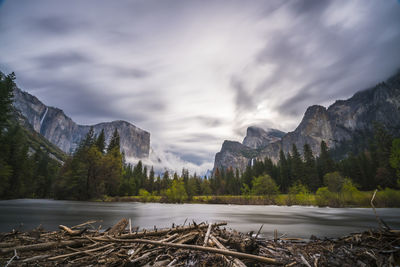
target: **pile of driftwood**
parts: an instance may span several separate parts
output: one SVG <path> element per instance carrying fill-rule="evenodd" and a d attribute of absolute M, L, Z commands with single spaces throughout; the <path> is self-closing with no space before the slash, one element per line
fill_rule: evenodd
<path fill-rule="evenodd" d="M 109 229 L 102 231 L 100 227 L 94 227 L 94 221 L 71 227 L 60 225 L 60 231 L 47 232 L 40 228 L 27 232 L 14 231 L 0 235 L 0 266 L 241 266 L 267 266 L 274 265 L 297 266 L 398 266 L 400 262 L 400 232 L 390 229 L 353 234 L 339 239 L 320 239 L 313 237 L 308 240 L 278 237 L 277 230 L 273 239 L 268 240 L 259 236 L 262 226 L 256 234 L 252 233 L 244 234 L 225 228 L 226 223 L 203 223 L 197 224 L 193 222 L 186 225 L 173 225 L 167 229 L 155 229 L 139 231 L 132 228 L 129 220 L 123 219 Z"/>

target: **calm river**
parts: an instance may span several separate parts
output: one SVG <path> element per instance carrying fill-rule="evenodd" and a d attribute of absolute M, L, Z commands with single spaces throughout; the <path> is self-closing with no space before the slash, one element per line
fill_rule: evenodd
<path fill-rule="evenodd" d="M 59 224 L 70 226 L 76 225 L 89 220 L 102 220 L 101 225 L 106 228 L 112 225 L 124 217 L 132 219 L 133 225 L 142 228 L 153 228 L 154 224 L 160 227 L 169 227 L 172 223 L 181 224 L 188 218 L 188 222 L 194 220 L 198 223 L 205 221 L 227 221 L 229 227 L 242 232 L 257 231 L 262 224 L 264 224 L 262 232 L 263 236 L 272 237 L 274 229 L 278 230 L 279 234 L 285 234 L 289 237 L 296 237 L 309 238 L 311 234 L 321 237 L 336 237 L 350 233 L 377 227 L 375 216 L 371 208 L 323 208 L 294 206 L 290 207 L 284 206 L 209 205 L 203 204 L 169 204 L 147 203 L 118 202 L 112 203 L 44 200 L 22 199 L 20 200 L 12 200 L 0 201 L 0 232 L 5 232 L 13 229 L 30 230 L 41 224 L 47 230 L 56 230 Z M 378 215 L 392 228 L 400 229 L 400 208 L 377 209 Z"/>

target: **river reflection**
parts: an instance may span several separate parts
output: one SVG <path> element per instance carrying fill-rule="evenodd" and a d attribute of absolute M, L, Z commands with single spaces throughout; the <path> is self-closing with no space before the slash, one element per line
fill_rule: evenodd
<path fill-rule="evenodd" d="M 294 206 L 290 207 L 284 206 L 252 206 L 230 205 L 182 204 L 136 203 L 129 202 L 123 203 L 65 201 L 22 199 L 20 200 L 12 200 L 0 201 L 0 232 L 5 232 L 13 229 L 30 230 L 41 224 L 46 230 L 54 230 L 61 224 L 71 226 L 79 224 L 89 220 L 99 220 L 103 228 L 111 226 L 123 217 L 131 218 L 134 225 L 141 228 L 168 227 L 173 223 L 182 224 L 187 218 L 188 222 L 194 220 L 198 223 L 208 221 L 227 221 L 229 227 L 242 232 L 257 231 L 263 223 L 262 236 L 271 237 L 275 228 L 281 234 L 288 234 L 286 236 L 308 238 L 312 234 L 321 237 L 336 237 L 355 232 L 377 227 L 375 216 L 372 209 L 358 208 L 323 208 Z M 400 229 L 400 209 L 377 209 L 379 216 L 393 228 Z"/>

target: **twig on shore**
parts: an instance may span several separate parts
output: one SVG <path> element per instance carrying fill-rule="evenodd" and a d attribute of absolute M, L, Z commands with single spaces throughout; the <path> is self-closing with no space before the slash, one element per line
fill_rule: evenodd
<path fill-rule="evenodd" d="M 389 226 L 378 216 L 374 205 L 373 202 L 376 194 L 378 190 L 377 188 L 374 192 L 372 197 L 370 203 L 372 207 L 380 228 L 386 230 L 391 230 Z"/>

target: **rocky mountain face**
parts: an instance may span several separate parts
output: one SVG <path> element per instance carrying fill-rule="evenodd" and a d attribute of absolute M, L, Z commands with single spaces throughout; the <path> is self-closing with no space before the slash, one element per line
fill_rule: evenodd
<path fill-rule="evenodd" d="M 247 128 L 247 132 L 246 136 L 243 141 L 243 145 L 244 145 L 251 148 L 256 149 L 264 148 L 269 144 L 280 140 L 285 134 L 284 132 L 274 129 L 268 129 L 267 131 L 261 128 L 253 126 Z"/>
<path fill-rule="evenodd" d="M 224 142 L 220 152 L 216 154 L 215 159 L 214 168 L 238 168 L 242 171 L 250 163 L 252 159 L 263 159 L 267 157 L 271 158 L 274 162 L 278 161 L 279 153 L 281 149 L 286 153 L 290 152 L 293 144 L 295 144 L 301 153 L 305 143 L 310 145 L 314 155 L 318 155 L 321 141 L 325 141 L 329 148 L 333 148 L 343 141 L 351 140 L 356 132 L 372 132 L 374 123 L 377 122 L 385 127 L 394 135 L 399 135 L 400 131 L 400 72 L 385 81 L 372 88 L 358 92 L 352 97 L 346 100 L 339 100 L 327 108 L 316 105 L 309 107 L 306 111 L 301 122 L 295 130 L 284 135 L 278 140 L 264 143 L 262 136 L 266 135 L 262 131 L 249 129 L 243 143 L 249 147 L 247 147 L 239 143 L 234 147 L 224 145 L 227 141 Z M 259 138 L 254 138 L 252 135 L 259 136 Z M 240 153 L 243 149 L 244 153 Z"/>
<path fill-rule="evenodd" d="M 215 157 L 214 170 L 217 168 L 224 168 L 233 167 L 234 169 L 238 168 L 243 171 L 250 163 L 251 159 L 255 158 L 259 155 L 261 150 L 279 141 L 285 134 L 284 132 L 274 129 L 265 130 L 258 127 L 252 126 L 248 127 L 246 136 L 243 141 L 243 143 L 232 141 L 225 140 L 222 146 L 221 151 L 217 153 Z"/>
<path fill-rule="evenodd" d="M 248 164 L 250 159 L 257 156 L 256 150 L 248 147 L 238 142 L 225 140 L 222 146 L 221 151 L 217 153 L 215 157 L 214 170 L 223 168 L 230 168 L 228 167 L 238 168 L 242 170 L 245 169 Z"/>
<path fill-rule="evenodd" d="M 67 153 L 73 152 L 79 143 L 84 137 L 92 126 L 95 134 L 99 134 L 103 128 L 104 129 L 106 140 L 110 139 L 115 128 L 119 131 L 121 147 L 127 157 L 144 158 L 148 157 L 150 149 L 150 133 L 139 128 L 125 121 L 115 121 L 96 124 L 91 126 L 87 125 L 78 125 L 61 110 L 57 108 L 46 106 L 40 100 L 26 92 L 23 91 L 16 87 L 14 90 L 14 106 L 27 120 L 31 125 L 35 131 L 39 133 L 62 150 Z"/>

